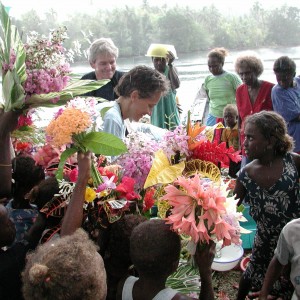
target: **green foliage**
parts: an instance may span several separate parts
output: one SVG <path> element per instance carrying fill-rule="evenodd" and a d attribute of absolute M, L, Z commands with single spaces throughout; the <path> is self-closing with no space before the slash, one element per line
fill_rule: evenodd
<path fill-rule="evenodd" d="M 119 138 L 112 134 L 104 132 L 91 132 L 87 134 L 86 134 L 84 138 L 82 139 L 81 144 L 82 146 L 96 154 L 100 154 L 110 156 L 114 156 L 119 155 L 127 151 L 127 148 L 123 141 Z"/>
<path fill-rule="evenodd" d="M 100 37 L 111 37 L 120 50 L 120 56 L 141 56 L 145 54 L 147 49 L 151 43 L 159 43 L 174 44 L 178 52 L 192 52 L 207 49 L 218 46 L 223 46 L 230 49 L 240 49 L 273 46 L 294 46 L 299 44 L 300 38 L 300 9 L 286 4 L 279 8 L 268 10 L 263 9 L 258 2 L 254 3 L 250 11 L 240 16 L 234 15 L 225 16 L 213 5 L 207 6 L 197 10 L 193 10 L 187 7 L 150 6 L 148 1 L 143 1 L 141 5 L 133 7 L 128 5 L 110 10 L 100 9 L 92 15 L 80 13 L 74 14 L 61 24 L 57 20 L 55 11 L 50 10 L 43 19 L 33 10 L 23 15 L 20 20 L 16 20 L 17 27 L 24 33 L 34 30 L 47 35 L 50 27 L 55 28 L 63 25 L 67 26 L 70 39 L 66 43 L 66 48 L 71 47 L 75 40 L 82 49 L 87 49 L 93 40 Z M 77 60 L 86 60 L 86 57 L 77 57 Z"/>
<path fill-rule="evenodd" d="M 198 270 L 195 268 L 189 263 L 185 261 L 181 261 L 177 269 L 173 274 L 169 276 L 166 282 L 166 286 L 174 289 L 184 294 L 195 293 L 199 293 L 200 287 L 199 283 L 199 279 L 200 279 Z"/>

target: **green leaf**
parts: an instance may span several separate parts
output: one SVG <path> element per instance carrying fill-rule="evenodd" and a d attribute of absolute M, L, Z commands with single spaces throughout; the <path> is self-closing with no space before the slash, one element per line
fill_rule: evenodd
<path fill-rule="evenodd" d="M 114 156 L 119 155 L 125 152 L 127 152 L 127 148 L 123 141 L 119 138 L 112 134 L 104 132 L 90 132 L 81 140 L 81 144 L 86 148 L 96 154 L 102 154 L 108 156 Z"/>
<path fill-rule="evenodd" d="M 245 206 L 242 204 L 237 207 L 237 212 L 239 212 L 243 213 L 244 209 L 245 211 Z"/>
<path fill-rule="evenodd" d="M 57 171 L 56 176 L 56 177 L 58 180 L 62 180 L 63 178 L 63 168 L 67 159 L 72 155 L 78 151 L 78 149 L 76 148 L 67 148 L 61 155 L 60 160 Z"/>
<path fill-rule="evenodd" d="M 93 80 L 78 80 L 77 82 L 73 82 L 68 85 L 60 92 L 51 93 L 47 94 L 41 94 L 37 95 L 37 94 L 32 95 L 29 99 L 26 100 L 26 104 L 31 108 L 42 107 L 55 107 L 66 104 L 66 102 L 75 97 L 86 93 L 92 91 L 101 87 L 109 82 L 109 80 L 101 80 L 97 81 Z M 57 97 L 60 99 L 56 102 L 51 102 L 52 98 L 53 99 Z"/>
<path fill-rule="evenodd" d="M 11 41 L 11 22 L 8 13 L 7 13 L 4 5 L 0 2 L 0 9 L 1 25 L 3 33 L 3 40 L 1 41 L 3 54 L 3 60 L 8 64 L 10 59 Z"/>

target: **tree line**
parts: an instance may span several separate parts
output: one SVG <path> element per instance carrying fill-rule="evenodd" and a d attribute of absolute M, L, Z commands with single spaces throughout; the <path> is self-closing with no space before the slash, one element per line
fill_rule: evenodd
<path fill-rule="evenodd" d="M 151 43 L 174 44 L 178 53 L 187 53 L 209 49 L 222 46 L 226 48 L 239 50 L 265 47 L 296 46 L 300 45 L 300 9 L 286 4 L 278 8 L 266 10 L 257 1 L 249 11 L 241 15 L 225 16 L 213 5 L 206 6 L 201 9 L 193 9 L 187 7 L 150 6 L 147 0 L 144 0 L 141 6 L 133 7 L 127 6 L 110 10 L 100 9 L 90 14 L 82 13 L 71 14 L 64 22 L 58 22 L 57 12 L 51 8 L 44 16 L 40 16 L 34 9 L 24 14 L 19 18 L 13 21 L 25 38 L 27 32 L 34 31 L 47 35 L 49 34 L 49 29 L 55 29 L 61 26 L 67 26 L 69 39 L 65 42 L 64 47 L 86 50 L 94 39 L 101 37 L 110 37 L 118 47 L 121 57 L 144 56 Z M 82 56 L 78 56 L 76 60 L 82 60 Z"/>

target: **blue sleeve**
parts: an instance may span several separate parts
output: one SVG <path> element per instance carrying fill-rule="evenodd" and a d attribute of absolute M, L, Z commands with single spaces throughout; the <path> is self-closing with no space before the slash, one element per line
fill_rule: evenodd
<path fill-rule="evenodd" d="M 122 139 L 122 126 L 117 122 L 115 118 L 112 117 L 114 116 L 109 114 L 105 116 L 103 126 L 103 131 L 109 133 L 110 133 Z"/>
<path fill-rule="evenodd" d="M 290 122 L 299 117 L 300 113 L 300 88 L 296 89 L 297 88 L 284 89 L 276 85 L 277 86 L 273 87 L 271 96 L 273 105 L 273 109 L 278 113 L 284 118 L 286 122 Z"/>

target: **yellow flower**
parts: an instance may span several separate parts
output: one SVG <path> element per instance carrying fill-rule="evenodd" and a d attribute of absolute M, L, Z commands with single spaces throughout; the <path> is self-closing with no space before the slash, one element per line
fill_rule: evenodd
<path fill-rule="evenodd" d="M 95 190 L 89 187 L 87 187 L 85 193 L 85 201 L 88 202 L 92 202 L 96 197 L 96 192 L 94 191 Z"/>

